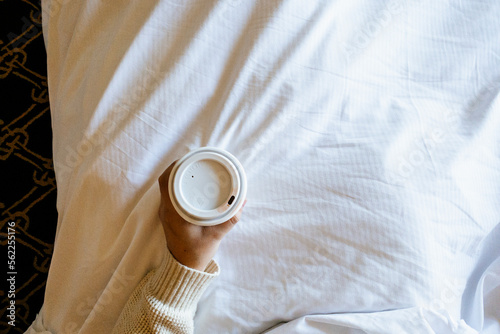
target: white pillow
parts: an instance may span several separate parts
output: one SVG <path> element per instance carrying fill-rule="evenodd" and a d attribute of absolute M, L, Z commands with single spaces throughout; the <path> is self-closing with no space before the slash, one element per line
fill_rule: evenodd
<path fill-rule="evenodd" d="M 277 324 L 317 314 L 366 313 L 411 309 L 451 319 L 449 324 L 460 324 L 462 294 L 477 258 L 480 243 L 498 222 L 500 180 L 498 86 L 491 85 L 499 75 L 500 30 L 496 23 L 500 4 L 482 5 L 470 2 L 456 5 L 432 1 L 402 3 L 305 1 L 197 1 L 85 2 L 44 2 L 44 34 L 47 46 L 49 83 L 54 137 L 54 160 L 57 177 L 59 224 L 42 317 L 44 325 L 52 331 L 109 332 L 131 292 L 147 271 L 157 266 L 166 247 L 156 213 L 159 201 L 156 179 L 168 165 L 188 151 L 205 145 L 226 148 L 243 162 L 249 181 L 248 201 L 243 219 L 223 242 L 217 257 L 223 272 L 202 298 L 195 321 L 199 333 L 261 332 Z M 359 330 L 377 332 L 368 317 L 357 316 Z M 425 328 L 428 317 L 415 317 L 415 328 Z M 400 327 L 401 317 L 382 317 Z"/>

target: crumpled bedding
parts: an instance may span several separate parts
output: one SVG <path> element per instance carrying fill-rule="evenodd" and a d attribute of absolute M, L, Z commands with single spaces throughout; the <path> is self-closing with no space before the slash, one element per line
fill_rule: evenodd
<path fill-rule="evenodd" d="M 44 36 L 47 50 L 59 216 L 55 246 L 43 307 L 31 332 L 74 333 L 109 333 L 133 288 L 149 270 L 158 266 L 166 247 L 157 215 L 159 195 L 155 180 L 171 162 L 197 147 L 214 146 L 231 151 L 242 163 L 247 173 L 249 189 L 244 217 L 224 240 L 216 257 L 223 271 L 203 296 L 194 322 L 199 333 L 500 333 L 498 225 L 500 220 L 500 95 L 500 3 L 496 1 L 305 1 L 291 0 L 255 1 L 52 1 L 43 1 Z"/>

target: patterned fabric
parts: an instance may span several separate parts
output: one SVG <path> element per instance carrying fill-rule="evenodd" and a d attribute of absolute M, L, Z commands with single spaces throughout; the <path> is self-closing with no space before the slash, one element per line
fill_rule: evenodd
<path fill-rule="evenodd" d="M 46 57 L 42 33 L 40 3 L 32 0 L 0 0 L 0 165 L 1 190 L 0 196 L 2 260 L 1 267 L 2 272 L 14 273 L 15 281 L 15 298 L 10 298 L 8 293 L 11 285 L 1 289 L 0 333 L 23 333 L 33 321 L 43 302 L 46 280 L 52 253 L 57 219 L 56 205 L 56 185 L 52 162 L 52 140 L 46 70 Z M 9 268 L 7 261 L 7 243 L 8 227 L 13 225 L 11 232 L 15 229 L 15 263 Z M 9 304 L 11 299 L 15 299 L 15 327 L 9 325 L 8 312 L 4 306 Z"/>

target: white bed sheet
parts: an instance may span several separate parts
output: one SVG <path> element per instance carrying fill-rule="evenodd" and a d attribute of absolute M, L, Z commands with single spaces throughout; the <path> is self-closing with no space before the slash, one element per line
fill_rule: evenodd
<path fill-rule="evenodd" d="M 241 160 L 248 174 L 249 192 L 244 217 L 222 244 L 217 257 L 223 272 L 202 297 L 195 321 L 198 333 L 402 333 L 500 333 L 498 228 L 500 213 L 500 30 L 498 1 L 263 1 L 52 1 L 43 1 L 44 34 L 48 57 L 48 74 L 54 138 L 54 161 L 57 179 L 59 223 L 44 305 L 34 328 L 60 333 L 109 333 L 130 293 L 147 271 L 157 266 L 166 248 L 156 213 L 159 201 L 156 179 L 170 163 L 190 150 L 203 146 L 216 146 L 229 150 Z"/>

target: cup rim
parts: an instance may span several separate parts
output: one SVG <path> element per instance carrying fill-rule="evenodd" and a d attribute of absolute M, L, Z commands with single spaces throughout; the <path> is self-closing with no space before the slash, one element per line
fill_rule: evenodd
<path fill-rule="evenodd" d="M 215 147 L 202 147 L 191 151 L 177 161 L 173 168 L 169 178 L 168 187 L 169 195 L 174 208 L 181 217 L 187 221 L 196 225 L 207 226 L 216 225 L 225 222 L 234 216 L 240 209 L 243 205 L 246 195 L 247 187 L 246 176 L 242 165 L 232 154 L 225 150 Z M 203 160 L 212 160 L 223 166 L 227 170 L 231 180 L 231 191 L 226 197 L 228 202 L 224 201 L 217 208 L 206 210 L 196 208 L 187 201 L 183 193 L 181 186 L 181 180 L 187 170 L 194 164 Z M 234 195 L 234 200 L 230 200 Z"/>

